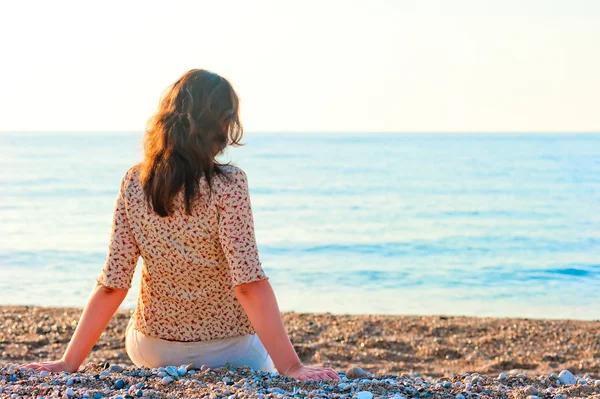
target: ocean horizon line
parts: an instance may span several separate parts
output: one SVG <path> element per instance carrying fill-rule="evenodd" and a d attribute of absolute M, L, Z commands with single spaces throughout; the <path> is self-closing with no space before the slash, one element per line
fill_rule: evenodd
<path fill-rule="evenodd" d="M 272 135 L 270 134 L 309 135 L 323 134 L 332 135 L 341 135 L 345 134 L 360 135 L 366 134 L 373 135 L 470 135 L 505 135 L 509 136 L 528 135 L 600 135 L 600 130 L 596 131 L 361 131 L 321 131 L 317 130 L 305 131 L 284 131 L 268 130 L 264 131 L 254 130 L 248 130 L 243 133 L 247 134 Z M 0 134 L 112 134 L 116 133 L 123 134 L 139 134 L 144 132 L 144 130 L 117 130 L 0 130 Z"/>

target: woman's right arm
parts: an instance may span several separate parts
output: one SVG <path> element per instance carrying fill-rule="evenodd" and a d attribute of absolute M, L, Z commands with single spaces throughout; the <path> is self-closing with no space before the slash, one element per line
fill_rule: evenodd
<path fill-rule="evenodd" d="M 335 371 L 314 366 L 304 366 L 296 354 L 285 329 L 274 293 L 261 265 L 255 238 L 254 223 L 246 173 L 238 168 L 233 171 L 220 199 L 219 236 L 224 254 L 231 270 L 232 285 L 239 301 L 260 339 L 270 355 L 279 373 L 298 379 L 340 379 Z"/>
<path fill-rule="evenodd" d="M 306 366 L 301 363 L 286 332 L 277 302 L 273 291 L 268 279 L 239 285 L 234 288 L 238 300 L 246 313 L 258 336 L 268 352 L 280 374 L 303 380 L 341 379 L 333 369 L 313 366 Z"/>

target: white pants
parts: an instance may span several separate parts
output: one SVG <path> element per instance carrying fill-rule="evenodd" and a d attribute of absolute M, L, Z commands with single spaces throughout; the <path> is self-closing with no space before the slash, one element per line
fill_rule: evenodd
<path fill-rule="evenodd" d="M 128 325 L 126 333 L 126 351 L 135 366 L 151 368 L 186 365 L 192 363 L 199 369 L 203 364 L 213 368 L 225 366 L 226 361 L 235 367 L 240 366 L 248 366 L 255 370 L 272 372 L 276 371 L 271 358 L 257 335 L 253 334 L 229 338 L 198 342 L 186 342 L 170 341 L 146 336 L 134 328 L 134 322 L 132 318 Z"/>

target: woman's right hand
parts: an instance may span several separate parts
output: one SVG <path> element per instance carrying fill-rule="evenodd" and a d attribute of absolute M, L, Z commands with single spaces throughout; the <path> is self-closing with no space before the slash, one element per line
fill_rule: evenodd
<path fill-rule="evenodd" d="M 341 380 L 337 372 L 330 368 L 325 368 L 314 366 L 306 366 L 300 363 L 289 370 L 283 374 L 287 376 L 301 380 Z"/>

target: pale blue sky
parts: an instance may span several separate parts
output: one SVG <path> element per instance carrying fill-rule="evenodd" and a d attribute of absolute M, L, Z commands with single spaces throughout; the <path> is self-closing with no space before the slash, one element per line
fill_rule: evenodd
<path fill-rule="evenodd" d="M 242 118 L 247 131 L 393 131 L 410 132 L 433 131 L 600 131 L 600 1 L 569 0 L 559 1 L 543 0 L 287 1 L 119 1 L 86 2 L 54 1 L 0 3 L 0 130 L 118 130 L 141 131 L 156 107 L 161 91 L 185 71 L 192 68 L 208 68 L 230 79 L 242 98 Z"/>

